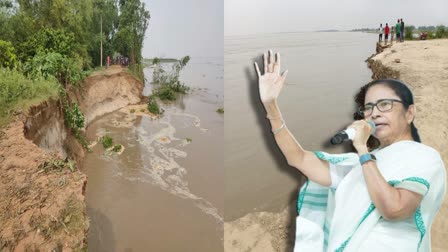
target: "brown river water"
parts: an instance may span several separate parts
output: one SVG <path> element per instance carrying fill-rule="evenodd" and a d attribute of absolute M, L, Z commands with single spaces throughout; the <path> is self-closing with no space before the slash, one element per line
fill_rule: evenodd
<path fill-rule="evenodd" d="M 159 119 L 130 113 L 128 108 L 108 114 L 91 123 L 87 130 L 88 139 L 93 140 L 105 134 L 111 136 L 116 144 L 122 144 L 125 148 L 121 154 L 109 153 L 99 144 L 93 147 L 93 152 L 86 156 L 84 167 L 88 177 L 86 196 L 88 216 L 91 222 L 88 238 L 89 251 L 223 251 L 224 179 L 223 161 L 224 125 L 224 116 L 215 111 L 223 105 L 223 58 L 197 58 L 193 57 L 181 74 L 181 80 L 193 89 L 189 94 L 180 96 L 175 103 L 161 105 L 165 112 L 163 117 Z M 143 94 L 148 95 L 151 91 L 152 70 L 147 67 L 144 71 L 147 80 Z"/>

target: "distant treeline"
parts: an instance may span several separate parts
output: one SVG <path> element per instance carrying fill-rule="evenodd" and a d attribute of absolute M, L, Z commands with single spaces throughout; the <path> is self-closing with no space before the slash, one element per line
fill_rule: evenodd
<path fill-rule="evenodd" d="M 8 44 L 10 53 L 16 56 L 15 59 L 23 64 L 31 60 L 37 55 L 41 55 L 49 53 L 56 53 L 80 63 L 84 69 L 100 66 L 100 42 L 103 42 L 103 64 L 106 55 L 113 56 L 119 54 L 130 57 L 131 64 L 140 63 L 141 59 L 141 53 L 145 32 L 147 28 L 150 16 L 149 12 L 145 8 L 145 4 L 138 0 L 14 0 L 0 0 L 0 40 Z"/>

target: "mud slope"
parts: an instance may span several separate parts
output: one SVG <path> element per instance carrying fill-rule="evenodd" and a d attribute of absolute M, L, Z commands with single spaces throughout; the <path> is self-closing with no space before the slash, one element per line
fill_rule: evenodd
<path fill-rule="evenodd" d="M 64 124 L 62 108 L 58 101 L 47 101 L 30 108 L 27 112 L 17 115 L 11 123 L 0 130 L 0 199 L 0 251 L 79 251 L 87 247 L 86 238 L 89 224 L 85 214 L 86 213 L 84 193 L 87 181 L 86 175 L 78 168 L 85 154 L 84 149 L 70 133 Z M 72 101 L 77 101 L 85 114 L 87 123 L 104 114 L 140 101 L 143 85 L 124 69 L 117 66 L 104 71 L 98 72 L 87 78 L 84 93 L 76 92 L 70 94 Z M 66 157 L 77 162 L 64 161 Z"/>

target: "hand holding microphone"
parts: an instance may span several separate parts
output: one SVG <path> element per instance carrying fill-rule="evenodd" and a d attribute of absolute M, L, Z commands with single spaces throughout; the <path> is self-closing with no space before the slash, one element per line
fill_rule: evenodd
<path fill-rule="evenodd" d="M 335 145 L 336 144 L 340 144 L 345 141 L 352 140 L 354 146 L 366 144 L 369 136 L 375 133 L 376 127 L 374 122 L 370 120 L 368 121 L 364 120 L 360 120 L 352 123 L 347 129 L 342 131 L 338 133 L 332 138 L 330 142 Z"/>

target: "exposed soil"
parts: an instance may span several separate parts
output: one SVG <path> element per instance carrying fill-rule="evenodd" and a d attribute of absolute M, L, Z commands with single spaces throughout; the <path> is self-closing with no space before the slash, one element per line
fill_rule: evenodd
<path fill-rule="evenodd" d="M 0 251 L 81 251 L 87 248 L 86 237 L 89 225 L 86 213 L 84 194 L 87 181 L 87 176 L 75 165 L 81 163 L 85 151 L 64 125 L 63 114 L 60 104 L 56 101 L 47 101 L 32 107 L 27 112 L 17 114 L 11 123 L 0 129 L 0 198 Z M 137 80 L 123 68 L 119 66 L 112 66 L 108 70 L 95 73 L 85 80 L 84 92 L 74 92 L 70 94 L 72 101 L 77 101 L 86 117 L 87 124 L 97 117 L 129 105 L 140 102 L 143 88 L 143 84 Z"/>

